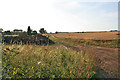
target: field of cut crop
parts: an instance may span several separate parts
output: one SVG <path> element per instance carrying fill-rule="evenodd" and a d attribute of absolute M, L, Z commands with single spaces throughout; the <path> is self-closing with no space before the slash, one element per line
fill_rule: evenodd
<path fill-rule="evenodd" d="M 98 46 L 112 48 L 117 48 L 120 46 L 118 45 L 119 37 L 118 32 L 89 32 L 87 33 L 63 33 L 51 34 L 47 34 L 50 36 L 61 39 L 67 42 L 70 41 L 73 43 L 90 45 Z"/>
<path fill-rule="evenodd" d="M 114 40 L 118 39 L 118 32 L 88 32 L 84 33 L 63 33 L 51 34 L 54 36 L 61 38 L 67 38 L 81 40 Z"/>

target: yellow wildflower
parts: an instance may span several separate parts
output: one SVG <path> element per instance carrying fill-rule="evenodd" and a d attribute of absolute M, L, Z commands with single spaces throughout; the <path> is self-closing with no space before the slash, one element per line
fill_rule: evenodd
<path fill-rule="evenodd" d="M 72 73 L 72 71 L 69 72 Z"/>
<path fill-rule="evenodd" d="M 15 75 L 15 71 L 13 71 L 13 75 Z"/>
<path fill-rule="evenodd" d="M 32 68 L 33 70 L 33 67 Z"/>

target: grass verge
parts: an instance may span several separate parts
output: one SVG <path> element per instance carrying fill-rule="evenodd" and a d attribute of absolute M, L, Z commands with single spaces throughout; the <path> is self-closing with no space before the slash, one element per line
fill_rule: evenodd
<path fill-rule="evenodd" d="M 5 77 L 12 78 L 91 78 L 95 73 L 95 63 L 93 59 L 91 58 L 86 54 L 83 55 L 83 54 L 72 50 L 62 45 L 55 45 L 45 46 L 27 45 L 4 45 L 2 46 L 3 56 L 3 66 L 2 64 L 3 72 L 3 78 L 7 78 Z"/>

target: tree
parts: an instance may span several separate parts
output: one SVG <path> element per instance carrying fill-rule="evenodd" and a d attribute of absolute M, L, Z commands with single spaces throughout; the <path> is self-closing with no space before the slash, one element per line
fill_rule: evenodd
<path fill-rule="evenodd" d="M 38 32 L 34 30 L 32 33 L 34 35 L 38 34 L 36 33 Z"/>
<path fill-rule="evenodd" d="M 42 34 L 43 34 L 47 33 L 46 29 L 45 31 L 44 28 L 42 28 L 38 31 Z"/>
<path fill-rule="evenodd" d="M 59 32 L 56 31 L 55 33 L 57 34 Z"/>
<path fill-rule="evenodd" d="M 46 29 L 45 32 L 46 33 L 47 33 Z"/>
<path fill-rule="evenodd" d="M 28 26 L 27 33 L 29 35 L 31 35 L 31 31 L 32 31 L 30 27 L 31 26 Z"/>
<path fill-rule="evenodd" d="M 0 28 L 0 32 L 4 31 L 2 30 L 4 29 Z"/>
<path fill-rule="evenodd" d="M 11 34 L 10 30 L 6 30 L 8 31 L 5 31 L 6 36 L 7 35 L 11 35 Z"/>

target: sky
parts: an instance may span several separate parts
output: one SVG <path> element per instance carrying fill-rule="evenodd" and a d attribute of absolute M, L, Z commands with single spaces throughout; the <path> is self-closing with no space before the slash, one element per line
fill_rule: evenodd
<path fill-rule="evenodd" d="M 55 31 L 62 32 L 73 32 L 92 31 L 103 31 L 118 30 L 118 0 L 102 0 L 98 2 L 98 0 L 57 0 L 0 0 L 0 28 L 3 28 L 3 30 L 8 30 L 21 29 L 25 31 L 27 31 L 28 26 L 32 27 L 31 28 L 31 29 L 39 31 L 41 29 L 39 28 L 43 28 L 49 32 L 57 32 Z"/>

